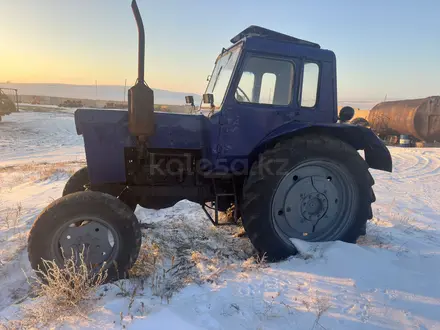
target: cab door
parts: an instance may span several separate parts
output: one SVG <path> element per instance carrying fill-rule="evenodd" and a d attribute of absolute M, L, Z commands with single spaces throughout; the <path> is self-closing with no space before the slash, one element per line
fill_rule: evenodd
<path fill-rule="evenodd" d="M 272 56 L 264 56 L 260 54 L 247 53 L 241 64 L 232 84 L 222 110 L 218 151 L 219 161 L 227 163 L 238 157 L 246 157 L 261 140 L 271 131 L 287 122 L 294 120 L 302 120 L 299 101 L 297 97 L 299 89 L 298 87 L 301 75 L 301 60 L 297 58 L 291 58 Z"/>

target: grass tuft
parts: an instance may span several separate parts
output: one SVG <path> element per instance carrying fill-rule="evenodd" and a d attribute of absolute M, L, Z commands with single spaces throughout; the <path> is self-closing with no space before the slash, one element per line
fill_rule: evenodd
<path fill-rule="evenodd" d="M 13 325 L 18 328 L 36 328 L 47 327 L 51 324 L 56 323 L 60 323 L 76 317 L 85 318 L 93 310 L 94 302 L 97 300 L 96 293 L 98 289 L 107 279 L 107 272 L 104 268 L 104 264 L 100 269 L 95 270 L 86 263 L 83 249 L 76 257 L 73 253 L 71 257 L 65 259 L 64 263 L 60 268 L 55 261 L 43 260 L 43 266 L 44 270 L 40 269 L 36 270 L 37 275 L 28 280 L 33 290 L 33 294 L 36 298 L 32 305 L 27 304 L 23 306 L 23 318 L 19 321 L 13 321 Z"/>

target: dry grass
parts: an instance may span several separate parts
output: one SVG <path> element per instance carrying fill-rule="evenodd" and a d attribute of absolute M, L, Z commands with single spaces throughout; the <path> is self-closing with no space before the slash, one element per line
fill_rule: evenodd
<path fill-rule="evenodd" d="M 330 301 L 329 297 L 321 296 L 317 296 L 312 299 L 312 301 L 314 305 L 314 310 L 316 317 L 316 318 L 313 324 L 312 329 L 317 329 L 315 328 L 322 329 L 326 329 L 320 322 L 320 320 L 324 313 L 328 311 L 331 307 Z"/>
<path fill-rule="evenodd" d="M 55 163 L 45 162 L 38 163 L 32 162 L 23 164 L 15 165 L 0 167 L 0 174 L 6 173 L 19 172 L 43 172 L 47 169 L 54 168 L 61 169 L 73 167 L 81 167 L 85 165 L 85 162 L 81 161 L 72 161 L 70 162 L 53 162 Z"/>
<path fill-rule="evenodd" d="M 176 282 L 170 274 L 174 267 L 175 257 L 170 255 L 170 251 L 164 246 L 151 241 L 149 238 L 144 236 L 143 241 L 138 258 L 133 266 L 129 271 L 129 276 L 131 281 L 129 290 L 126 286 L 127 282 L 123 281 L 114 283 L 120 290 L 120 295 L 130 298 L 130 304 L 133 304 L 134 299 L 138 291 L 144 291 L 145 287 L 149 286 L 153 295 L 169 301 L 174 293 L 182 286 L 172 282 Z"/>
<path fill-rule="evenodd" d="M 0 229 L 3 229 L 3 232 L 0 238 L 0 242 L 2 245 L 2 249 L 0 249 L 0 260 L 4 263 L 8 263 L 15 259 L 22 250 L 26 247 L 27 241 L 27 235 L 28 231 L 26 227 L 20 222 L 22 214 L 22 207 L 21 203 L 17 203 L 15 207 L 7 208 L 2 212 L 3 215 L 0 214 Z M 0 269 L 0 274 L 2 273 Z"/>
<path fill-rule="evenodd" d="M 0 183 L 1 181 L 0 193 L 9 191 L 18 185 L 26 183 L 43 182 L 50 179 L 57 180 L 65 180 L 78 170 L 86 165 L 84 161 L 74 161 L 72 162 L 67 162 L 47 163 L 49 162 L 37 163 L 32 162 L 24 164 L 0 167 Z"/>
<path fill-rule="evenodd" d="M 269 267 L 267 263 L 267 258 L 265 254 L 261 257 L 258 253 L 256 255 L 249 258 L 244 261 L 241 266 L 243 271 L 256 270 Z"/>
<path fill-rule="evenodd" d="M 22 207 L 21 203 L 17 203 L 16 207 L 12 208 L 8 208 L 5 212 L 6 214 L 0 218 L 0 223 L 2 224 L 3 228 L 5 228 L 9 231 L 11 228 L 15 230 L 13 231 L 16 232 L 22 212 Z"/>
<path fill-rule="evenodd" d="M 141 246 L 140 252 L 137 261 L 129 271 L 130 277 L 140 278 L 145 277 L 150 277 L 156 272 L 158 268 L 163 267 L 163 255 L 161 250 L 158 244 L 150 242 L 149 240 L 145 238 Z"/>
<path fill-rule="evenodd" d="M 97 287 L 104 283 L 107 277 L 107 272 L 101 268 L 98 272 L 93 272 L 84 260 L 84 248 L 77 260 L 74 256 L 65 259 L 64 267 L 60 268 L 54 261 L 43 260 L 44 270 L 39 269 L 35 272 L 40 276 L 35 277 L 36 283 L 36 295 L 46 297 L 52 302 L 57 305 L 70 306 L 77 306 L 80 302 L 90 298 L 92 294 L 94 294 Z"/>
<path fill-rule="evenodd" d="M 75 168 L 71 167 L 69 163 L 55 163 L 53 164 L 46 164 L 42 166 L 39 167 L 37 172 L 36 173 L 36 180 L 43 181 L 47 180 L 57 175 L 61 175 L 65 174 L 69 175 L 69 176 L 74 174 L 76 170 Z"/>
<path fill-rule="evenodd" d="M 326 329 L 320 322 L 321 318 L 331 307 L 331 297 L 318 291 L 319 290 L 315 290 L 306 295 L 302 294 L 303 298 L 300 301 L 304 307 L 306 311 L 314 313 L 316 317 L 311 329 Z M 309 286 L 313 285 L 311 279 L 308 284 Z"/>
<path fill-rule="evenodd" d="M 247 238 L 238 237 L 236 233 L 241 229 L 234 227 L 215 227 L 201 219 L 196 221 L 188 220 L 186 215 L 173 215 L 168 219 L 148 227 L 143 233 L 143 242 L 138 259 L 129 273 L 132 283 L 143 291 L 144 287 L 149 287 L 152 294 L 168 301 L 178 291 L 190 283 L 202 284 L 206 282 L 216 282 L 225 271 L 235 268 L 255 253 L 252 245 Z M 188 215 L 192 214 L 190 209 Z"/>
<path fill-rule="evenodd" d="M 73 162 L 63 162 L 49 163 L 45 162 L 41 163 L 30 163 L 10 166 L 0 167 L 0 181 L 5 182 L 2 186 L 3 190 L 17 185 L 17 182 L 23 183 L 24 182 L 35 182 L 44 181 L 56 176 L 70 176 L 86 164 L 81 161 L 75 161 Z"/>
<path fill-rule="evenodd" d="M 38 276 L 32 277 L 29 281 L 37 300 L 33 302 L 32 306 L 26 305 L 23 308 L 23 316 L 22 320 L 9 322 L 11 326 L 26 328 L 36 327 L 37 328 L 46 327 L 55 322 L 61 322 L 78 317 L 86 318 L 93 308 L 93 304 L 96 300 L 95 294 L 100 285 L 104 283 L 107 277 L 107 271 L 102 268 L 97 271 L 93 271 L 86 263 L 84 259 L 84 249 L 77 257 L 73 256 L 65 259 L 64 265 L 60 267 L 53 261 L 43 260 L 44 268 L 36 271 Z"/>
<path fill-rule="evenodd" d="M 147 290 L 154 296 L 159 297 L 162 301 L 170 302 L 174 294 L 190 283 L 202 284 L 206 282 L 217 282 L 227 270 L 238 267 L 256 253 L 252 245 L 247 238 L 239 238 L 236 234 L 239 229 L 232 227 L 213 228 L 210 223 L 201 219 L 194 219 L 194 214 L 190 208 L 185 215 L 173 214 L 165 220 L 150 226 L 143 231 L 143 241 L 138 259 L 129 272 L 130 280 L 124 280 L 113 283 L 119 288 L 119 295 L 127 298 L 127 302 L 131 315 L 148 313 L 148 308 L 139 304 L 138 298 L 144 296 Z M 67 261 L 67 265 L 63 269 L 57 268 L 55 264 L 48 262 L 44 263 L 50 270 L 48 280 L 36 280 L 36 291 L 39 297 L 31 312 L 25 311 L 27 321 L 34 319 L 38 323 L 28 323 L 41 327 L 45 327 L 51 322 L 68 322 L 72 315 L 84 317 L 92 311 L 94 293 L 101 282 L 99 278 L 90 278 L 88 270 L 84 265 L 77 270 L 73 269 L 73 261 Z M 253 262 L 256 268 L 264 266 L 264 261 L 255 256 Z M 194 212 L 200 212 L 196 204 Z"/>
<path fill-rule="evenodd" d="M 200 281 L 213 282 L 219 279 L 219 276 L 224 272 L 228 270 L 236 268 L 236 265 L 223 260 L 221 256 L 217 255 L 213 257 L 209 257 L 197 251 L 193 251 L 191 254 L 191 259 L 195 266 L 199 274 L 198 279 Z"/>
<path fill-rule="evenodd" d="M 13 247 L 9 249 L 4 249 L 2 253 L 0 253 L 1 262 L 5 264 L 17 259 L 22 251 L 25 249 L 27 245 L 28 231 L 24 231 L 18 233 L 12 237 L 8 240 L 8 244 L 11 246 L 13 243 Z M 0 275 L 3 275 L 3 269 L 0 268 Z"/>

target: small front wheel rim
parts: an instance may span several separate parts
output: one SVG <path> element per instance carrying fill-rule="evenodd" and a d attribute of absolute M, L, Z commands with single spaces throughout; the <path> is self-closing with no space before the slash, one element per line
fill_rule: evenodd
<path fill-rule="evenodd" d="M 85 263 L 92 269 L 96 270 L 101 268 L 106 269 L 116 260 L 120 246 L 120 239 L 115 229 L 105 221 L 97 217 L 77 217 L 66 222 L 56 231 L 51 244 L 53 254 L 57 263 L 62 266 L 67 259 L 73 258 L 76 262 L 80 262 L 80 253 Z"/>
<path fill-rule="evenodd" d="M 286 174 L 280 181 L 272 199 L 271 212 L 272 222 L 278 234 L 286 243 L 291 244 L 290 237 L 309 241 L 328 241 L 338 239 L 354 219 L 354 213 L 357 200 L 356 184 L 348 171 L 344 171 L 340 166 L 329 160 L 311 160 L 298 165 Z"/>

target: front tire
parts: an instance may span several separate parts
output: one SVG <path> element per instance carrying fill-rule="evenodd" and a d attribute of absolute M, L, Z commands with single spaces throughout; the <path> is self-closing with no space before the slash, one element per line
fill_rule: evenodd
<path fill-rule="evenodd" d="M 28 250 L 29 260 L 33 269 L 45 271 L 43 260 L 53 260 L 61 268 L 64 264 L 64 257 L 68 258 L 73 252 L 79 253 L 85 246 L 87 253 L 85 261 L 99 268 L 105 263 L 104 267 L 108 272 L 108 281 L 127 277 L 128 271 L 137 259 L 141 244 L 141 231 L 137 218 L 129 207 L 113 196 L 97 192 L 87 191 L 70 194 L 59 199 L 50 204 L 39 216 L 35 222 L 30 232 L 28 242 Z"/>
<path fill-rule="evenodd" d="M 65 186 L 63 190 L 62 196 L 66 196 L 73 193 L 85 191 L 87 190 L 87 187 L 90 183 L 89 177 L 88 170 L 87 166 L 82 168 L 76 172 L 70 177 Z M 129 193 L 123 193 L 119 198 L 126 204 L 135 212 L 137 205 L 137 199 L 133 195 Z"/>
<path fill-rule="evenodd" d="M 347 242 L 355 242 L 359 236 L 365 234 L 366 221 L 372 217 L 371 204 L 375 200 L 372 188 L 374 181 L 368 170 L 368 166 L 356 150 L 346 143 L 334 137 L 314 134 L 283 140 L 272 148 L 264 151 L 253 165 L 243 188 L 242 218 L 244 227 L 256 249 L 273 261 L 283 259 L 297 252 L 290 239 L 291 237 L 313 242 L 339 240 Z"/>
<path fill-rule="evenodd" d="M 87 189 L 86 187 L 89 183 L 88 167 L 83 167 L 72 175 L 67 182 L 63 190 L 62 196 L 64 196 L 77 192 L 85 191 Z"/>

